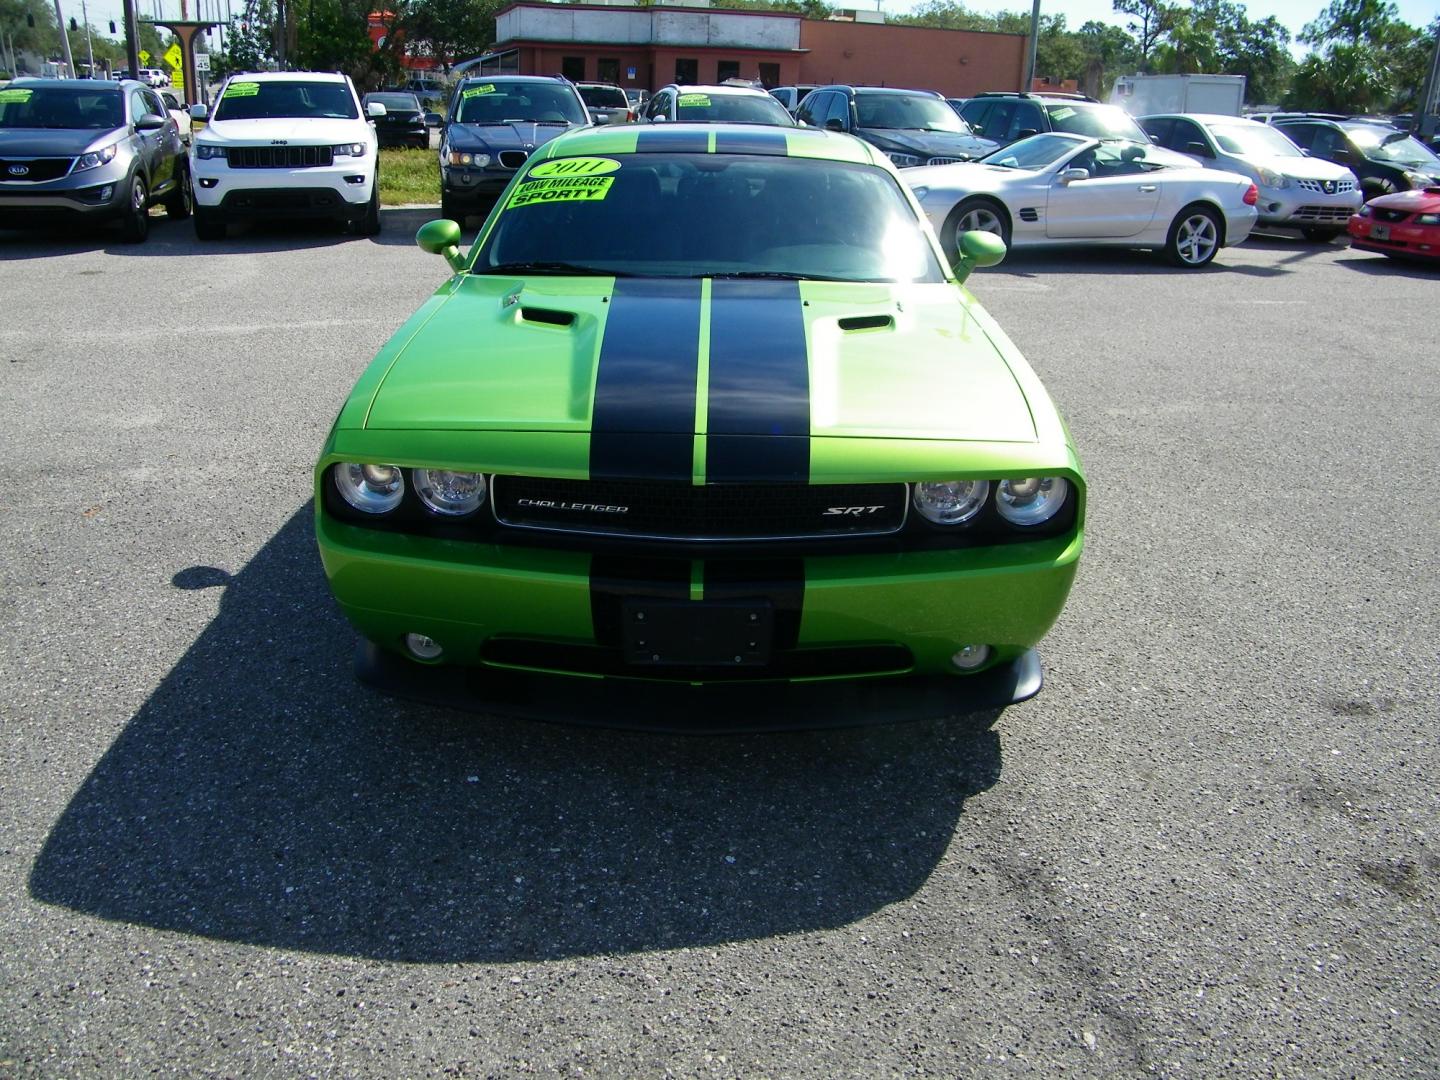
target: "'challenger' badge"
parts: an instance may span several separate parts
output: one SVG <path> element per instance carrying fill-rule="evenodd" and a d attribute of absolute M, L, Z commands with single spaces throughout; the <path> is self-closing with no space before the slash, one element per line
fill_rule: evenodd
<path fill-rule="evenodd" d="M 17 164 L 13 164 L 8 167 L 8 173 L 13 176 L 27 176 L 30 170 L 28 166 Z"/>

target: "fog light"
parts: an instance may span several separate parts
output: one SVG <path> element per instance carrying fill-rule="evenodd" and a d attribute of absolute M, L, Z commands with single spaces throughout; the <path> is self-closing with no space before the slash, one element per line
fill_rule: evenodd
<path fill-rule="evenodd" d="M 199 182 L 202 188 L 209 189 L 213 189 L 218 183 L 218 178 L 200 178 Z"/>
<path fill-rule="evenodd" d="M 363 175 L 356 174 L 358 175 L 346 175 L 344 178 L 347 183 L 354 185 L 358 185 L 364 183 L 366 177 Z"/>
<path fill-rule="evenodd" d="M 100 190 L 98 198 L 102 202 L 109 201 L 113 195 L 114 191 L 114 185 L 106 185 Z"/>
<path fill-rule="evenodd" d="M 979 644 L 965 645 L 952 656 L 951 660 L 954 667 L 959 670 L 966 671 L 974 670 L 984 664 L 989 658 L 991 654 L 991 648 L 987 645 Z"/>
<path fill-rule="evenodd" d="M 443 651 L 442 647 L 431 638 L 425 635 L 416 633 L 408 633 L 405 638 L 406 648 L 418 659 L 428 661 L 438 659 Z"/>

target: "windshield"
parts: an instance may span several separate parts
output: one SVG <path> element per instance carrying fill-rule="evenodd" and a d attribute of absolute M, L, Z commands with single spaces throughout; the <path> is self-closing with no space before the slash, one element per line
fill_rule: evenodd
<path fill-rule="evenodd" d="M 1299 148 L 1278 130 L 1261 124 L 1217 124 L 1206 125 L 1223 151 L 1239 156 L 1270 157 L 1304 157 Z"/>
<path fill-rule="evenodd" d="M 48 87 L 12 87 L 0 89 L 0 128 L 29 128 L 111 130 L 124 126 L 123 102 L 121 93 L 111 90 L 97 92 L 87 89 Z"/>
<path fill-rule="evenodd" d="M 388 112 L 417 112 L 421 111 L 419 101 L 413 94 L 397 93 L 374 93 L 366 95 L 363 100 L 366 105 L 372 102 L 377 102 L 385 106 Z"/>
<path fill-rule="evenodd" d="M 1046 105 L 1053 130 L 1099 138 L 1121 138 L 1141 142 L 1149 142 L 1148 137 L 1131 116 L 1118 107 L 1102 105 L 1065 105 Z"/>
<path fill-rule="evenodd" d="M 356 119 L 358 114 L 352 94 L 344 83 L 332 82 L 270 81 L 261 82 L 237 80 L 227 84 L 214 115 L 215 120 L 236 120 L 286 118 L 333 118 Z"/>
<path fill-rule="evenodd" d="M 1080 144 L 1075 140 L 1046 133 L 1034 135 L 997 150 L 979 160 L 985 164 L 1007 168 L 1027 170 L 1042 170 L 1074 151 Z"/>
<path fill-rule="evenodd" d="M 695 91 L 677 94 L 675 119 L 680 122 L 719 122 L 795 126 L 794 120 L 781 104 L 767 94 L 731 94 Z"/>
<path fill-rule="evenodd" d="M 1374 160 L 1412 166 L 1431 167 L 1440 164 L 1440 159 L 1417 140 L 1407 135 L 1397 138 L 1398 133 L 1394 129 L 1377 127 L 1355 127 L 1346 129 L 1348 135 L 1366 156 Z"/>
<path fill-rule="evenodd" d="M 945 280 L 918 218 L 892 175 L 878 167 L 780 156 L 645 153 L 612 157 L 554 159 L 536 164 L 514 188 L 478 254 L 472 272 L 553 272 L 678 277 L 732 276 L 854 281 L 941 281 Z"/>
<path fill-rule="evenodd" d="M 599 86 L 579 86 L 578 89 L 582 99 L 587 106 L 599 108 L 617 108 L 628 109 L 628 100 L 624 91 L 617 87 Z"/>
<path fill-rule="evenodd" d="M 858 92 L 855 99 L 859 127 L 871 129 L 895 129 L 940 131 L 971 135 L 969 127 L 957 115 L 945 100 L 920 94 L 880 93 Z"/>
<path fill-rule="evenodd" d="M 583 125 L 589 122 L 587 113 L 569 86 L 556 83 L 504 83 L 496 82 L 465 86 L 461 90 L 457 122 L 471 124 L 502 124 L 512 122 L 547 122 Z"/>

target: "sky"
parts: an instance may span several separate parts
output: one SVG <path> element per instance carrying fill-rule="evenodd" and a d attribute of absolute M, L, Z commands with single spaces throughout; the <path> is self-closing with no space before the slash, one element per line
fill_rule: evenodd
<path fill-rule="evenodd" d="M 1296 35 L 1327 6 L 1329 0 L 1252 0 L 1244 5 L 1251 20 L 1257 20 L 1274 15 Z M 1070 29 L 1076 29 L 1091 18 L 1124 26 L 1128 18 L 1114 13 L 1110 0 L 1042 0 L 1042 14 L 1064 14 Z M 85 0 L 91 25 L 102 31 L 108 31 L 108 21 L 113 18 L 120 27 L 122 0 Z M 1396 0 L 1400 18 L 1416 27 L 1426 25 L 1436 14 L 1436 0 Z M 181 0 L 135 0 L 141 19 L 158 14 L 171 18 L 178 17 Z M 978 11 L 1011 10 L 1029 13 L 1031 0 L 965 0 L 968 8 Z M 879 0 L 882 10 L 889 14 L 902 14 L 919 5 L 924 0 Z M 197 4 L 205 3 L 208 17 L 218 10 L 223 14 L 227 0 L 188 0 L 189 18 L 197 18 Z M 80 0 L 60 0 L 65 17 L 81 17 Z M 835 6 L 872 8 L 877 0 L 829 0 Z M 244 0 L 228 0 L 232 12 L 238 17 Z"/>

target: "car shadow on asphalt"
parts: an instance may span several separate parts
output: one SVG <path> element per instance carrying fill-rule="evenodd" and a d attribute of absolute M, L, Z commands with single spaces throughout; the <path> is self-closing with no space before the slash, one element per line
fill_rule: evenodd
<path fill-rule="evenodd" d="M 1084 274 L 1166 276 L 1175 275 L 1184 276 L 1231 273 L 1260 277 L 1282 276 L 1292 271 L 1276 267 L 1256 266 L 1226 262 L 1224 249 L 1209 265 L 1198 268 L 1183 268 L 1170 263 L 1157 253 L 1144 249 L 1116 248 L 1083 248 L 1010 250 L 1001 264 L 979 272 L 987 275 L 1002 274 L 1019 277 L 1038 277 L 1049 274 Z"/>
<path fill-rule="evenodd" d="M 1338 259 L 1335 264 L 1348 270 L 1375 276 L 1436 280 L 1440 278 L 1440 259 L 1428 261 L 1398 259 L 1359 250 L 1352 250 L 1350 256 Z"/>
<path fill-rule="evenodd" d="M 481 717 L 383 699 L 355 683 L 350 664 L 354 637 L 327 593 L 307 504 L 237 573 L 196 566 L 175 573 L 176 589 L 223 588 L 218 614 L 124 728 L 57 820 L 30 874 L 32 896 L 96 917 L 248 944 L 401 961 L 520 961 L 698 946 L 841 926 L 915 894 L 939 864 L 972 796 L 996 784 L 1002 769 L 996 714 L 842 731 L 712 737 L 651 735 Z"/>

